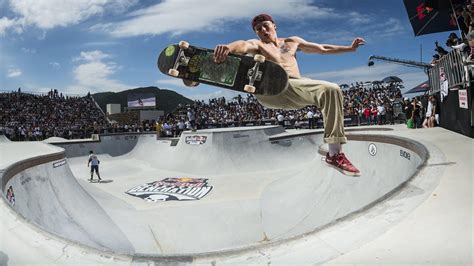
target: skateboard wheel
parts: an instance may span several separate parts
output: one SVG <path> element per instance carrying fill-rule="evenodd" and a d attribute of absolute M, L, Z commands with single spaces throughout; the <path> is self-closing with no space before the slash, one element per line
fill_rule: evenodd
<path fill-rule="evenodd" d="M 251 93 L 255 93 L 256 88 L 253 86 L 249 85 L 245 85 L 244 90 L 245 91 Z"/>
<path fill-rule="evenodd" d="M 254 61 L 261 63 L 264 63 L 265 61 L 265 56 L 259 54 L 255 54 L 257 55 L 254 55 Z"/>
<path fill-rule="evenodd" d="M 187 49 L 189 47 L 189 43 L 185 41 L 180 41 L 178 45 L 181 49 Z"/>
<path fill-rule="evenodd" d="M 187 86 L 190 87 L 195 87 L 199 85 L 200 83 L 198 82 L 189 80 L 183 79 L 183 83 Z"/>
<path fill-rule="evenodd" d="M 168 73 L 170 76 L 177 77 L 179 75 L 179 71 L 175 69 L 169 69 Z"/>

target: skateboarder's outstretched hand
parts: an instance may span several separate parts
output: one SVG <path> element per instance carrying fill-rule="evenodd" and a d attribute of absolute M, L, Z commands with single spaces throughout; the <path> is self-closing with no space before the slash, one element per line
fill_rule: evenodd
<path fill-rule="evenodd" d="M 366 42 L 363 38 L 359 37 L 358 37 L 354 39 L 351 45 L 352 49 L 355 50 L 360 46 L 365 44 Z"/>

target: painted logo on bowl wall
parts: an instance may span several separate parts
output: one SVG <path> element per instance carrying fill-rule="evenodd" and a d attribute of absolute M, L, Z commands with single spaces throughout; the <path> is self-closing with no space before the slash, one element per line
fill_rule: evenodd
<path fill-rule="evenodd" d="M 65 165 L 67 163 L 66 160 L 67 159 L 63 159 L 59 161 L 53 163 L 53 168 L 55 168 Z"/>
<path fill-rule="evenodd" d="M 208 184 L 206 178 L 199 178 L 179 177 L 177 178 L 168 178 L 161 180 L 136 186 L 125 192 L 126 193 L 133 196 L 138 197 L 150 202 L 169 201 L 180 201 L 199 200 L 209 194 L 213 187 Z"/>
<path fill-rule="evenodd" d="M 374 143 L 370 143 L 368 146 L 368 151 L 371 156 L 375 156 L 377 153 L 377 147 Z"/>
<path fill-rule="evenodd" d="M 196 135 L 192 136 L 186 136 L 185 141 L 186 144 L 195 145 L 200 145 L 204 144 L 207 140 L 207 136 L 201 136 Z"/>
<path fill-rule="evenodd" d="M 6 198 L 9 203 L 10 203 L 12 207 L 13 206 L 15 205 L 15 197 L 14 192 L 12 186 L 10 186 L 7 190 L 6 194 Z"/>

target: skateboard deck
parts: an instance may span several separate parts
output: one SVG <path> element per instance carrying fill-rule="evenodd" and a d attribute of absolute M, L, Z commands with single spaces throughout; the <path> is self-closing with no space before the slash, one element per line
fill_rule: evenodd
<path fill-rule="evenodd" d="M 259 95 L 279 95 L 288 85 L 288 73 L 279 65 L 269 61 L 260 55 L 253 57 L 243 55 L 229 54 L 226 60 L 220 64 L 214 63 L 213 54 L 215 50 L 188 45 L 190 44 L 183 41 L 178 44 L 172 44 L 167 47 L 160 53 L 157 63 L 158 69 L 163 73 L 178 78 L 182 79 L 186 86 L 196 86 L 201 83 L 246 93 L 251 93 Z"/>

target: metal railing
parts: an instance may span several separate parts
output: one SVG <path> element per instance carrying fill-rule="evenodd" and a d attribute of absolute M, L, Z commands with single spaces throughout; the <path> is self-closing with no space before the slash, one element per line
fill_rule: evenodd
<path fill-rule="evenodd" d="M 459 88 L 464 88 L 470 86 L 472 79 L 472 73 L 473 69 L 472 65 L 465 65 L 464 60 L 466 56 L 459 50 L 453 50 L 439 60 L 438 63 L 428 70 L 429 81 L 431 86 L 430 94 L 438 93 L 441 89 L 442 79 L 446 79 L 448 83 L 448 89 Z"/>

